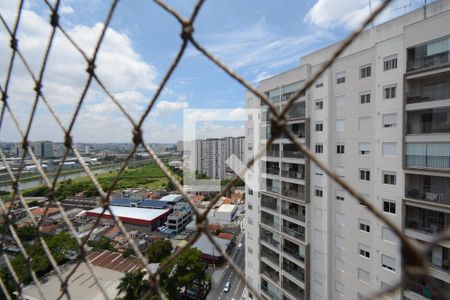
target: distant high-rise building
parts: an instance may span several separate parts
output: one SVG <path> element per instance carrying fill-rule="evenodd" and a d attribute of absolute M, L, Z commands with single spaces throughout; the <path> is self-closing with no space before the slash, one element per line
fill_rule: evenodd
<path fill-rule="evenodd" d="M 196 170 L 201 173 L 205 174 L 208 178 L 215 179 L 225 179 L 227 172 L 233 172 L 226 164 L 226 160 L 232 155 L 236 155 L 238 159 L 243 160 L 244 156 L 244 137 L 227 137 L 223 138 L 214 138 L 203 140 L 196 140 Z"/>
<path fill-rule="evenodd" d="M 332 169 L 360 192 L 388 218 L 405 232 L 407 236 L 429 246 L 450 223 L 450 0 L 433 1 L 427 6 L 366 30 L 306 92 L 295 103 L 286 115 L 289 130 Z M 260 178 L 261 190 L 246 189 L 246 254 L 245 275 L 266 299 L 362 299 L 389 287 L 403 278 L 403 261 L 400 242 L 391 230 L 304 156 L 285 136 L 280 136 L 271 146 L 263 159 L 254 166 L 253 170 Z M 302 57 L 300 66 L 261 82 L 259 87 L 279 109 L 283 109 L 290 96 L 301 88 L 308 79 L 319 70 L 341 44 L 340 42 Z M 447 292 L 450 288 L 450 248 L 448 243 L 442 242 L 429 253 L 431 276 L 435 283 L 415 278 L 406 278 L 404 289 L 390 295 L 388 299 L 438 299 L 435 287 Z M 261 109 L 260 119 L 256 123 L 262 134 L 256 138 L 258 144 L 265 144 L 272 132 L 268 107 L 250 91 L 246 97 L 246 107 Z M 249 150 L 253 147 L 254 129 L 252 124 L 247 124 L 246 136 Z M 246 156 L 249 160 L 254 152 L 250 152 Z M 255 298 L 248 292 L 247 299 Z"/>
<path fill-rule="evenodd" d="M 53 146 L 53 142 L 49 141 L 38 141 L 34 142 L 30 142 L 29 144 L 35 156 L 39 158 L 52 158 L 54 155 Z M 18 144 L 16 144 L 15 148 L 15 152 L 16 156 L 21 157 L 23 154 L 22 142 Z M 26 155 L 29 156 L 29 154 Z"/>

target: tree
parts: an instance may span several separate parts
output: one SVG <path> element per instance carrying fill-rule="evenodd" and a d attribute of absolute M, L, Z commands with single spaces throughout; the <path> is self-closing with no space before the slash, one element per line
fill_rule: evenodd
<path fill-rule="evenodd" d="M 115 249 L 110 243 L 109 239 L 102 237 L 101 239 L 94 241 L 88 241 L 88 245 L 98 250 L 98 249 L 102 249 L 111 251 L 115 251 Z"/>
<path fill-rule="evenodd" d="M 150 245 L 147 251 L 148 257 L 150 263 L 159 263 L 165 258 L 170 255 L 173 249 L 171 242 L 168 240 L 157 240 L 150 244 Z"/>
<path fill-rule="evenodd" d="M 120 280 L 120 284 L 118 285 L 118 289 L 119 295 L 124 293 L 124 297 L 121 299 L 128 300 L 140 299 L 149 289 L 148 282 L 144 280 L 145 272 L 139 269 L 138 271 L 126 273 Z"/>
<path fill-rule="evenodd" d="M 205 286 L 209 286 L 209 282 L 208 277 L 205 271 L 207 267 L 205 263 L 201 262 L 201 251 L 190 247 L 181 254 L 167 267 L 161 272 L 161 283 L 163 288 L 168 295 L 170 299 L 178 299 L 182 298 L 182 293 L 197 286 L 203 291 Z"/>

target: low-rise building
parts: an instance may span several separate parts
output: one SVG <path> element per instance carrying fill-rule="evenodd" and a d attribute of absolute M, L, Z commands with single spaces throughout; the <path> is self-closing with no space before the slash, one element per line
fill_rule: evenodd
<path fill-rule="evenodd" d="M 222 224 L 231 223 L 235 219 L 237 212 L 237 207 L 236 205 L 228 204 L 222 204 L 213 214 L 213 218 L 215 222 Z"/>
<path fill-rule="evenodd" d="M 166 225 L 169 231 L 174 234 L 177 234 L 181 232 L 185 229 L 187 224 L 189 224 L 192 220 L 192 214 L 193 216 L 192 210 L 188 204 L 179 204 L 174 207 L 174 212 L 167 217 L 167 220 Z"/>

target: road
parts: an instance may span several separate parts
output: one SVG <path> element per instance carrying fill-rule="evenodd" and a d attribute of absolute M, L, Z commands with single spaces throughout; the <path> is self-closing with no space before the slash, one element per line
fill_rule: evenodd
<path fill-rule="evenodd" d="M 244 282 L 240 279 L 234 271 L 228 266 L 225 271 L 222 278 L 218 284 L 214 284 L 212 289 L 209 294 L 207 299 L 216 300 L 232 300 L 230 299 L 241 300 L 242 296 L 245 286 Z M 239 250 L 237 246 L 232 254 L 233 260 L 240 269 L 244 272 L 245 258 L 245 236 L 243 233 L 238 239 L 237 244 L 242 243 L 242 248 Z M 230 290 L 227 294 L 223 290 L 225 285 L 228 280 L 231 285 Z"/>

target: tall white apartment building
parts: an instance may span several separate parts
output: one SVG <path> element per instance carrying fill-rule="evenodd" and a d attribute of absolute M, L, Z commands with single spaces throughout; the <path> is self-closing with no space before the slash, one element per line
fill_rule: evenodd
<path fill-rule="evenodd" d="M 227 166 L 226 161 L 232 154 L 236 155 L 238 159 L 243 160 L 244 156 L 244 137 L 226 137 L 224 138 L 213 138 L 202 140 L 195 140 L 196 146 L 195 145 L 196 156 L 196 170 L 204 174 L 211 179 L 225 179 L 227 172 L 231 171 Z"/>
<path fill-rule="evenodd" d="M 321 159 L 361 193 L 409 236 L 424 244 L 433 240 L 450 222 L 450 0 L 441 0 L 369 29 L 359 37 L 295 104 L 287 116 L 288 125 L 292 132 Z M 404 277 L 399 241 L 389 228 L 313 164 L 294 148 L 290 141 L 280 136 L 253 170 L 260 178 L 261 190 L 246 189 L 246 277 L 266 299 L 361 299 L 388 287 Z M 282 108 L 292 93 L 300 89 L 308 78 L 317 71 L 339 46 L 340 42 L 302 57 L 299 67 L 260 82 L 259 90 L 265 93 L 277 107 Z M 249 93 L 245 96 L 247 108 L 261 108 L 261 113 L 248 118 L 246 133 L 247 149 L 259 148 L 272 132 L 267 106 L 253 94 Z M 429 255 L 437 285 L 448 291 L 450 287 L 450 243 L 442 243 Z M 438 299 L 429 283 L 409 277 L 405 289 L 387 297 L 393 299 Z M 254 136 L 259 130 L 261 133 L 254 146 Z M 251 159 L 254 150 L 247 152 L 246 159 Z M 249 291 L 246 296 L 251 299 Z"/>

